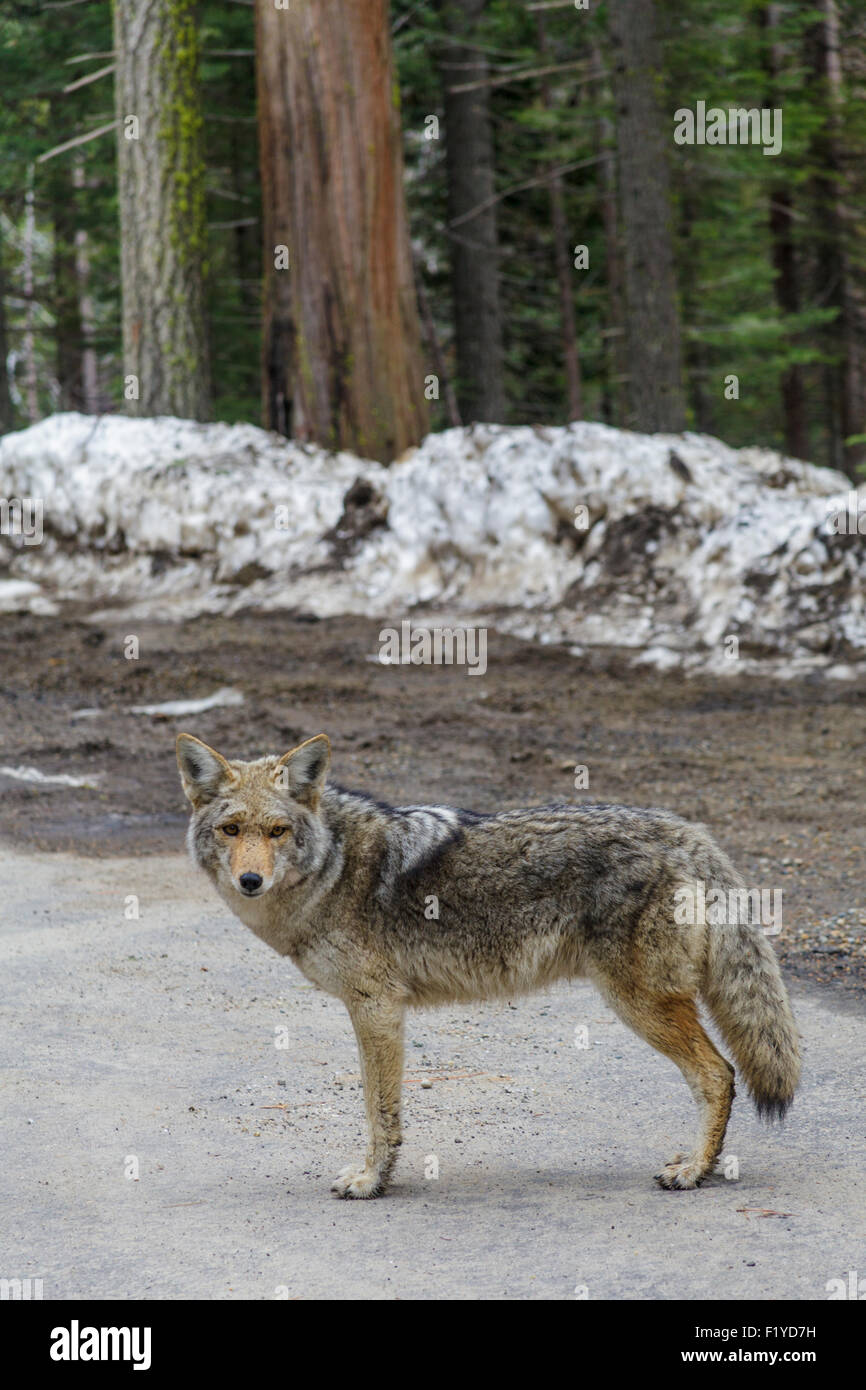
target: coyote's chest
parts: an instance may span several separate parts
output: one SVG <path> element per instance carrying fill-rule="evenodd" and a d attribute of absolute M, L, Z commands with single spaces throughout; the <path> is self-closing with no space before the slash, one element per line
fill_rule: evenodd
<path fill-rule="evenodd" d="M 274 910 L 275 903 L 267 895 L 257 898 L 247 898 L 236 892 L 224 889 L 218 885 L 221 895 L 227 903 L 236 917 L 257 936 L 281 955 L 292 954 L 293 944 L 292 934 L 283 916 Z"/>
<path fill-rule="evenodd" d="M 289 956 L 293 962 L 311 982 L 326 992 L 340 996 L 345 993 L 344 960 L 342 965 L 328 934 L 309 931 L 293 914 L 287 913 L 284 906 L 267 895 L 252 899 L 243 899 L 240 894 L 222 893 L 236 917 L 260 939 L 282 956 Z"/>

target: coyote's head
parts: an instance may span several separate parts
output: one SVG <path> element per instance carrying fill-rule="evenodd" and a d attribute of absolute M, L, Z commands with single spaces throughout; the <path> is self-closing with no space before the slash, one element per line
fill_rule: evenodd
<path fill-rule="evenodd" d="M 325 734 L 314 737 L 279 758 L 271 756 L 251 762 L 229 761 L 195 737 L 182 733 L 177 740 L 177 756 L 183 789 L 193 808 L 190 842 L 196 861 L 215 876 L 219 887 L 247 898 L 260 897 L 279 884 L 292 887 L 317 870 L 327 853 L 328 835 L 318 809 L 330 760 L 330 744 Z"/>

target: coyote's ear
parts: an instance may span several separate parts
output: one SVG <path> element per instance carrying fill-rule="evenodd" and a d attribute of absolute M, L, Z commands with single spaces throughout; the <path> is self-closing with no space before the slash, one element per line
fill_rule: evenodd
<path fill-rule="evenodd" d="M 194 807 L 214 799 L 224 779 L 233 777 L 232 771 L 225 759 L 210 747 L 191 735 L 179 734 L 176 744 L 177 760 L 184 792 Z"/>
<path fill-rule="evenodd" d="M 278 784 L 287 788 L 293 797 L 315 810 L 321 796 L 330 763 L 330 744 L 326 735 L 320 734 L 287 753 L 279 760 L 277 778 Z"/>

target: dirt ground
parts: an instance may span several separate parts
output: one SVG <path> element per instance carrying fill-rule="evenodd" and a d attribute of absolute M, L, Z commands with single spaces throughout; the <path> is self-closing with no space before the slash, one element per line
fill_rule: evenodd
<path fill-rule="evenodd" d="M 443 800 L 483 810 L 550 800 L 586 799 L 660 805 L 708 824 L 754 887 L 783 890 L 784 928 L 777 945 L 789 971 L 862 998 L 866 988 L 866 684 L 691 678 L 630 670 L 621 655 L 610 651 L 583 658 L 489 632 L 487 674 L 471 676 L 465 668 L 383 666 L 376 658 L 381 621 L 347 618 L 319 621 L 300 614 L 249 614 L 133 628 L 122 617 L 95 627 L 72 609 L 63 619 L 5 614 L 0 629 L 0 765 L 99 779 L 94 789 L 22 783 L 0 774 L 0 838 L 34 849 L 129 855 L 182 850 L 186 818 L 174 758 L 174 735 L 186 728 L 232 758 L 279 752 L 322 730 L 332 738 L 334 778 L 393 801 Z M 246 704 L 184 719 L 134 715 L 129 706 L 208 696 L 224 685 L 243 691 Z M 589 790 L 574 791 L 574 766 L 588 768 Z M 132 633 L 140 640 L 138 660 L 124 657 L 124 639 Z M 100 708 L 98 718 L 73 719 L 75 710 Z"/>

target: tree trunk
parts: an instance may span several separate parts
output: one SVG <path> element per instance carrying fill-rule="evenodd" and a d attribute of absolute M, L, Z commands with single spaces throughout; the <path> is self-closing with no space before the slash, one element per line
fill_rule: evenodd
<path fill-rule="evenodd" d="M 770 189 L 769 221 L 777 303 L 782 316 L 796 315 L 801 310 L 798 271 L 793 235 L 793 194 L 785 182 L 772 181 Z M 796 363 L 784 369 L 781 384 L 785 449 L 792 457 L 806 459 L 809 453 L 808 431 L 805 411 L 806 401 L 802 370 Z M 780 5 L 770 4 L 762 11 L 761 20 L 765 36 L 764 63 L 769 85 L 767 105 L 772 109 L 780 105 L 778 83 L 782 62 L 776 35 L 779 25 Z"/>
<path fill-rule="evenodd" d="M 627 424 L 642 431 L 681 431 L 685 425 L 685 409 L 681 375 L 681 337 L 674 268 L 672 222 L 666 149 L 672 138 L 672 123 L 665 129 L 657 103 L 656 90 L 659 76 L 653 0 L 617 0 L 608 8 L 613 54 L 613 82 L 617 116 L 618 173 L 624 246 L 629 412 Z"/>
<path fill-rule="evenodd" d="M 97 355 L 93 345 L 96 326 L 94 304 L 90 289 L 90 257 L 87 231 L 79 226 L 75 234 L 75 264 L 82 344 L 81 361 L 81 409 L 88 414 L 96 414 L 100 411 Z M 85 187 L 85 173 L 83 161 L 76 159 L 73 170 L 73 183 L 77 190 Z"/>
<path fill-rule="evenodd" d="M 0 435 L 13 428 L 13 412 L 10 393 L 7 368 L 8 348 L 6 322 L 5 280 L 2 253 L 2 241 L 0 241 Z"/>
<path fill-rule="evenodd" d="M 843 87 L 837 0 L 820 0 L 821 20 L 810 36 L 812 66 L 825 98 L 825 121 L 812 146 L 818 172 L 813 181 L 818 249 L 817 266 L 819 303 L 837 309 L 837 316 L 827 332 L 827 347 L 835 359 L 824 366 L 825 411 L 829 433 L 829 464 L 855 476 L 866 455 L 866 445 L 844 443 L 849 436 L 866 433 L 866 302 L 863 285 L 852 263 L 849 240 L 852 217 L 847 205 L 843 145 Z"/>
<path fill-rule="evenodd" d="M 50 201 L 53 233 L 53 297 L 55 354 L 60 410 L 79 411 L 82 406 L 82 329 L 76 266 L 76 240 L 77 200 L 69 175 L 67 160 L 59 160 L 49 165 L 48 192 Z M 51 129 L 62 129 L 60 103 L 55 97 L 51 104 Z"/>
<path fill-rule="evenodd" d="M 33 424 L 39 420 L 38 387 L 35 348 L 35 326 L 34 268 L 35 213 L 34 166 L 31 162 L 27 170 L 27 181 L 25 197 L 25 220 L 23 281 L 26 304 L 23 346 L 24 365 L 24 391 L 29 422 Z"/>
<path fill-rule="evenodd" d="M 257 4 L 258 93 L 264 244 L 263 409 L 265 425 L 291 436 L 388 462 L 422 439 L 427 423 L 419 324 L 404 196 L 399 106 L 390 48 L 387 0 L 291 0 L 290 9 L 277 9 L 271 0 Z"/>
<path fill-rule="evenodd" d="M 693 325 L 700 324 L 700 297 L 702 292 L 693 267 L 698 264 L 695 231 L 701 194 L 687 174 L 683 181 L 680 218 L 682 255 L 681 292 L 683 321 Z M 695 427 L 700 433 L 716 433 L 717 423 L 713 408 L 714 402 L 708 394 L 707 383 L 710 373 L 707 362 L 706 345 L 696 332 L 684 345 L 683 353 L 684 369 L 688 386 L 688 395 Z"/>
<path fill-rule="evenodd" d="M 627 374 L 625 358 L 625 320 L 622 254 L 617 198 L 616 160 L 614 151 L 615 133 L 612 123 L 604 113 L 604 86 L 606 76 L 600 48 L 596 43 L 593 47 L 591 69 L 595 82 L 595 102 L 598 115 L 594 125 L 595 152 L 599 160 L 599 186 L 605 246 L 605 273 L 607 304 L 606 320 L 603 332 L 605 347 L 605 382 L 603 394 L 603 412 L 606 423 L 620 427 L 626 422 L 623 397 Z"/>
<path fill-rule="evenodd" d="M 795 250 L 793 240 L 793 202 L 791 192 L 787 187 L 777 186 L 770 194 L 770 226 L 776 297 L 780 311 L 785 316 L 798 314 L 800 307 L 800 300 Z M 784 369 L 781 384 L 785 448 L 788 454 L 799 459 L 808 459 L 809 445 L 805 408 L 806 400 L 802 371 L 796 363 Z"/>
<path fill-rule="evenodd" d="M 574 296 L 574 267 L 570 251 L 562 177 L 555 173 L 550 180 L 551 215 L 556 269 L 560 301 L 561 332 L 566 381 L 568 416 L 569 421 L 582 419 L 582 386 L 575 317 Z M 547 65 L 548 47 L 543 12 L 537 14 L 538 45 L 542 67 Z M 546 75 L 541 78 L 541 96 L 543 109 L 549 113 L 553 108 L 549 79 Z"/>
<path fill-rule="evenodd" d="M 420 270 L 416 267 L 416 280 L 419 310 L 425 339 L 433 361 L 442 392 L 449 423 L 453 427 L 463 426 L 453 387 L 450 379 L 441 345 Z"/>
<path fill-rule="evenodd" d="M 210 394 L 204 298 L 207 246 L 204 170 L 202 155 L 196 0 L 114 0 L 118 137 L 118 185 L 120 210 L 125 398 L 127 411 L 137 416 L 165 414 L 203 420 L 208 418 Z"/>
<path fill-rule="evenodd" d="M 489 89 L 482 84 L 467 92 L 456 92 L 454 87 L 487 82 L 488 74 L 487 58 L 474 44 L 477 27 L 487 0 L 440 0 L 441 17 L 448 36 L 439 60 L 444 96 L 449 234 L 457 364 L 457 396 L 463 420 L 504 421 L 506 411 L 503 372 L 502 322 L 499 289 L 499 261 L 493 149 L 489 110 Z"/>

